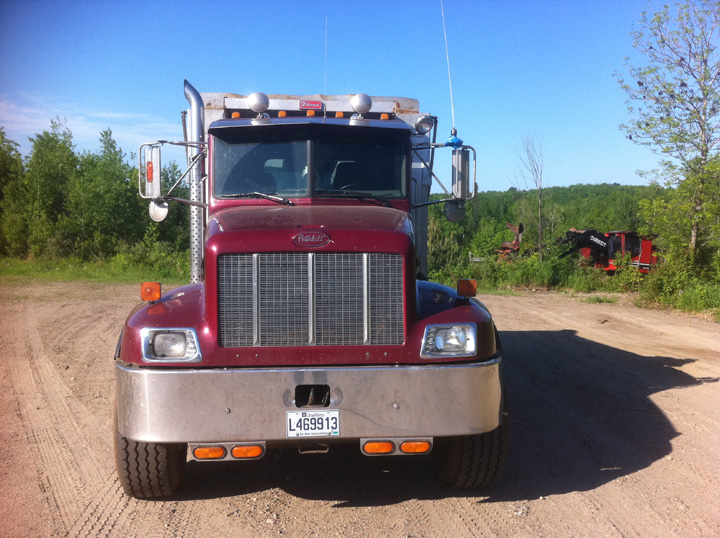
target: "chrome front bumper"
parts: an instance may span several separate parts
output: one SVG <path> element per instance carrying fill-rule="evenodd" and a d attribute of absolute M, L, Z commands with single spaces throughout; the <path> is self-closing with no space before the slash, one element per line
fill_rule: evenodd
<path fill-rule="evenodd" d="M 116 385 L 118 430 L 121 435 L 137 441 L 199 443 L 259 441 L 286 441 L 286 411 L 298 411 L 294 401 L 296 385 L 330 385 L 330 409 L 340 409 L 340 439 L 431 437 L 476 434 L 495 429 L 501 422 L 502 396 L 500 374 L 500 357 L 488 362 L 457 365 L 301 368 L 277 369 L 138 369 L 116 363 Z"/>

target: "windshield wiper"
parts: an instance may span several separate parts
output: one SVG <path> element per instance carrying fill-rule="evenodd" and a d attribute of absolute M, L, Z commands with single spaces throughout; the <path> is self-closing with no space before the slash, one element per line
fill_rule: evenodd
<path fill-rule="evenodd" d="M 360 200 L 361 201 L 369 201 L 377 202 L 384 207 L 391 207 L 391 204 L 384 198 L 357 191 L 346 190 L 342 189 L 316 189 L 314 194 L 325 195 L 329 195 Z"/>
<path fill-rule="evenodd" d="M 230 194 L 222 195 L 222 197 L 237 198 L 260 198 L 272 201 L 280 204 L 287 205 L 296 205 L 292 201 L 286 198 L 265 193 L 259 192 L 249 192 L 251 193 L 246 193 Z"/>

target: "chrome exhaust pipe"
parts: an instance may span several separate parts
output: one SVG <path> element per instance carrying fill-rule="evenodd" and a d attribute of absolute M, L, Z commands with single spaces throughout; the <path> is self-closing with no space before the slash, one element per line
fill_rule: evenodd
<path fill-rule="evenodd" d="M 203 251 L 204 225 L 205 219 L 204 208 L 196 206 L 190 206 L 190 235 L 191 269 L 190 279 L 191 283 L 200 282 L 203 278 Z M 199 93 L 186 79 L 184 85 L 184 94 L 190 105 L 189 122 L 187 133 L 188 138 L 187 142 L 200 143 L 204 141 L 204 104 Z M 190 200 L 194 202 L 205 203 L 202 179 L 203 168 L 201 159 L 192 168 L 189 177 Z M 201 145 L 187 147 L 188 165 L 202 150 Z"/>

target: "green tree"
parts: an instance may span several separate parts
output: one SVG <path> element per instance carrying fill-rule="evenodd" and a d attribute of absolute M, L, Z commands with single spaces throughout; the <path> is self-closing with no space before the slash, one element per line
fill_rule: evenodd
<path fill-rule="evenodd" d="M 0 126 L 0 253 L 9 253 L 10 243 L 5 234 L 5 223 L 10 220 L 6 215 L 5 206 L 9 207 L 13 205 L 9 200 L 5 203 L 5 196 L 7 192 L 9 198 L 15 196 L 14 192 L 22 179 L 24 169 L 21 156 L 18 150 L 18 144 L 12 140 L 8 139 L 5 134 L 4 129 Z M 8 215 L 13 215 L 13 219 L 15 214 L 11 211 Z M 8 227 L 11 228 L 12 224 L 7 222 Z"/>
<path fill-rule="evenodd" d="M 464 232 L 460 223 L 449 222 L 443 214 L 442 205 L 429 206 L 428 243 L 428 271 L 430 280 L 453 284 L 456 279 L 466 277 L 466 270 L 469 263 L 469 239 Z"/>
<path fill-rule="evenodd" d="M 189 249 L 189 222 L 190 206 L 184 205 L 179 203 L 171 202 L 166 220 L 161 223 L 158 229 L 159 233 L 158 239 L 171 245 L 174 250 L 179 252 Z M 163 185 L 163 193 L 168 192 L 169 188 L 173 186 L 181 175 L 181 171 L 175 162 L 172 161 L 168 164 L 163 166 L 161 177 Z M 184 181 L 173 190 L 172 196 L 187 199 L 189 198 L 189 189 L 186 182 Z M 142 200 L 143 210 L 147 215 L 147 200 Z"/>
<path fill-rule="evenodd" d="M 57 224 L 64 212 L 67 199 L 68 186 L 71 180 L 77 173 L 78 159 L 74 151 L 71 133 L 59 119 L 51 122 L 51 129 L 31 138 L 32 150 L 26 164 L 26 172 L 21 181 L 10 184 L 10 192 L 6 191 L 6 196 L 11 197 L 5 207 L 6 213 L 3 225 L 5 236 L 11 244 L 9 249 L 11 254 L 19 256 L 30 254 L 34 256 L 42 256 L 58 253 L 54 242 Z"/>
<path fill-rule="evenodd" d="M 677 159 L 673 162 L 665 160 L 663 165 L 668 175 L 678 186 L 684 184 L 673 195 L 675 205 L 683 205 L 689 210 L 682 219 L 690 257 L 694 258 L 708 231 L 706 215 L 719 188 L 717 176 L 707 167 L 720 148 L 720 18 L 720 0 L 697 0 L 688 3 L 665 7 L 657 13 L 643 13 L 639 22 L 640 29 L 632 33 L 635 49 L 642 54 L 647 63 L 642 66 L 633 66 L 626 57 L 626 64 L 631 82 L 616 74 L 617 79 L 628 97 L 628 109 L 632 119 L 621 127 L 633 142 L 647 146 L 660 155 Z"/>
<path fill-rule="evenodd" d="M 65 250 L 64 254 L 72 254 L 85 258 L 101 258 L 115 254 L 120 245 L 129 241 L 140 241 L 144 231 L 140 212 L 141 208 L 137 201 L 137 184 L 131 180 L 134 170 L 126 163 L 124 154 L 112 137 L 112 133 L 109 129 L 101 133 L 100 138 L 101 147 L 98 153 L 84 153 L 80 156 L 78 173 L 72 177 L 69 183 L 66 206 L 66 212 L 61 219 L 59 230 Z"/>

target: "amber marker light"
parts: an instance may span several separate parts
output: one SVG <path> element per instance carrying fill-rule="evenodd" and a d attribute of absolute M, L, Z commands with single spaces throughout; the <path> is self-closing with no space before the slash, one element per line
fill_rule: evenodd
<path fill-rule="evenodd" d="M 338 110 L 335 114 L 335 117 L 338 118 L 343 118 L 344 116 L 343 112 L 339 111 Z"/>
<path fill-rule="evenodd" d="M 316 115 L 314 110 L 308 110 L 307 112 L 307 116 L 310 117 L 314 117 Z"/>
<path fill-rule="evenodd" d="M 385 113 L 382 113 L 380 117 L 381 120 L 389 120 L 389 114 Z"/>
<path fill-rule="evenodd" d="M 161 296 L 161 282 L 146 282 L 141 285 L 141 300 L 146 301 L 156 301 L 160 300 Z"/>
<path fill-rule="evenodd" d="M 287 116 L 287 112 L 285 111 L 279 111 L 278 113 L 278 117 L 281 118 L 285 118 Z"/>
<path fill-rule="evenodd" d="M 248 445 L 244 446 L 237 446 L 233 447 L 231 453 L 233 457 L 239 459 L 258 458 L 263 455 L 263 447 L 259 445 Z"/>
<path fill-rule="evenodd" d="M 406 441 L 401 444 L 400 449 L 403 453 L 414 454 L 421 454 L 429 452 L 431 447 L 430 443 L 427 441 Z"/>
<path fill-rule="evenodd" d="M 207 446 L 205 447 L 196 447 L 193 453 L 195 458 L 204 460 L 213 459 L 220 459 L 224 457 L 226 452 L 224 447 L 220 446 Z"/>
<path fill-rule="evenodd" d="M 458 279 L 457 289 L 458 295 L 462 297 L 475 297 L 477 294 L 477 284 L 476 280 L 472 279 Z"/>
<path fill-rule="evenodd" d="M 395 447 L 393 443 L 389 441 L 369 441 L 363 446 L 363 450 L 368 454 L 387 454 L 393 452 Z"/>
<path fill-rule="evenodd" d="M 237 119 L 241 117 L 240 112 L 236 111 L 234 112 L 232 112 L 231 117 L 233 119 Z"/>
<path fill-rule="evenodd" d="M 153 162 L 149 161 L 146 166 L 146 173 L 147 181 L 149 182 L 153 182 L 154 174 L 154 169 Z"/>

